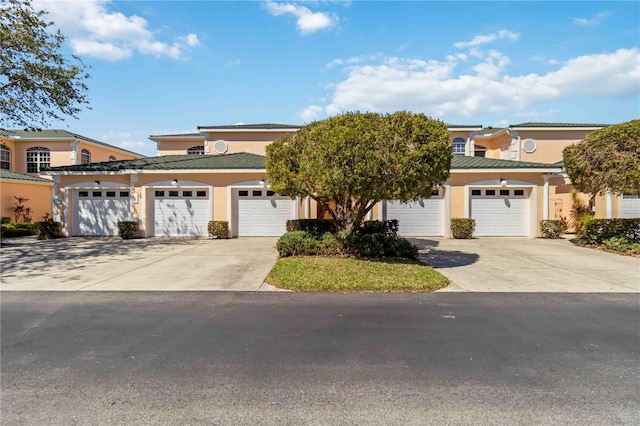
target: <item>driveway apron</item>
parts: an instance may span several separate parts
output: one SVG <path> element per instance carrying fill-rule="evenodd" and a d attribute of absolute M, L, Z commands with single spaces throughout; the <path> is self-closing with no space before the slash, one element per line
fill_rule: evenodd
<path fill-rule="evenodd" d="M 91 291 L 172 291 L 227 290 L 253 291 L 275 289 L 263 282 L 276 260 L 275 238 L 247 238 L 224 240 L 190 239 L 150 239 L 122 240 L 118 238 L 68 238 L 50 241 L 40 241 L 29 239 L 10 241 L 3 246 L 0 261 L 1 268 L 0 285 L 2 290 Z"/>

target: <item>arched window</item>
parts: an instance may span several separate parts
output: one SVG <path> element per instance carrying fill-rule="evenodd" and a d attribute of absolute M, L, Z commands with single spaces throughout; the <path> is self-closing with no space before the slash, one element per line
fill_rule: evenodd
<path fill-rule="evenodd" d="M 50 165 L 50 151 L 48 148 L 40 147 L 35 147 L 27 149 L 27 173 L 36 173 L 40 172 L 42 168 L 49 167 Z"/>
<path fill-rule="evenodd" d="M 11 169 L 11 151 L 9 147 L 4 144 L 0 144 L 0 169 L 9 170 Z"/>
<path fill-rule="evenodd" d="M 91 155 L 90 151 L 86 149 L 82 149 L 81 154 L 81 164 L 87 164 L 91 163 Z"/>
<path fill-rule="evenodd" d="M 205 153 L 204 146 L 196 146 L 192 147 L 187 150 L 187 154 L 192 155 L 204 155 Z"/>
<path fill-rule="evenodd" d="M 466 143 L 465 139 L 458 137 L 454 139 L 453 140 L 453 154 L 462 155 L 466 154 L 465 153 L 465 149 Z"/>
<path fill-rule="evenodd" d="M 479 157 L 485 157 L 486 155 L 486 147 L 481 145 L 475 145 L 474 148 L 474 156 Z"/>
<path fill-rule="evenodd" d="M 112 155 L 110 156 L 109 157 L 109 161 L 116 161 L 116 157 Z"/>

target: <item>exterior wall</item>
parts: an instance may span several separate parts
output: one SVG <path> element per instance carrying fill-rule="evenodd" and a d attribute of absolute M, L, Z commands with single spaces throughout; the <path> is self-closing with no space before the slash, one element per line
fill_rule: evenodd
<path fill-rule="evenodd" d="M 30 207 L 33 211 L 31 217 L 33 222 L 41 221 L 46 212 L 52 214 L 52 189 L 53 183 L 49 184 L 45 183 L 22 181 L 4 179 L 0 181 L 0 215 L 10 217 L 13 223 L 15 220 L 13 210 L 15 201 L 14 196 L 26 198 L 30 201 L 24 203 L 26 207 Z"/>
<path fill-rule="evenodd" d="M 531 153 L 526 153 L 521 145 L 521 161 L 548 163 L 554 163 L 562 160 L 562 151 L 565 147 L 579 142 L 585 139 L 592 131 L 547 130 L 531 131 L 526 131 L 522 130 L 517 132 L 522 144 L 527 139 L 533 139 L 536 143 L 536 150 Z"/>
<path fill-rule="evenodd" d="M 195 136 L 191 139 L 188 139 L 162 140 L 161 142 L 157 142 L 157 150 L 159 156 L 172 155 L 183 155 L 187 154 L 187 150 L 192 147 L 197 146 L 204 146 L 204 139 L 201 135 L 200 137 Z"/>
<path fill-rule="evenodd" d="M 141 157 L 135 155 L 126 153 L 121 151 L 114 150 L 107 147 L 83 142 L 79 142 L 77 146 L 77 164 L 81 164 L 81 153 L 82 149 L 86 149 L 90 151 L 91 155 L 91 162 L 105 162 L 109 161 L 109 157 L 112 156 L 117 160 L 124 160 L 137 158 Z"/>
<path fill-rule="evenodd" d="M 12 152 L 14 171 L 22 173 L 27 173 L 27 149 L 34 147 L 42 147 L 50 149 L 50 165 L 53 167 L 73 164 L 71 145 L 68 141 L 48 141 L 32 141 L 15 143 L 16 147 Z"/>
<path fill-rule="evenodd" d="M 195 136 L 191 139 L 173 139 L 162 140 L 158 145 L 158 153 L 160 156 L 167 155 L 182 155 L 187 154 L 188 149 L 195 146 L 205 146 L 205 152 L 208 148 L 208 154 L 216 155 L 214 148 L 214 143 L 220 140 L 227 142 L 227 153 L 235 153 L 246 152 L 261 155 L 265 155 L 265 150 L 266 146 L 281 137 L 296 132 L 217 132 L 215 133 L 205 133 L 204 138 Z"/>
<path fill-rule="evenodd" d="M 3 144 L 8 147 L 11 151 L 10 166 L 10 170 L 15 171 L 17 171 L 16 168 L 15 152 L 16 152 L 15 142 L 13 140 L 0 137 L 0 144 Z M 25 167 L 26 169 L 26 164 Z"/>
<path fill-rule="evenodd" d="M 505 132 L 504 132 L 492 138 L 487 137 L 487 138 L 478 137 L 474 138 L 474 145 L 481 145 L 486 148 L 486 152 L 485 157 L 488 158 L 501 159 L 501 147 L 505 145 L 509 146 L 512 136 Z"/>

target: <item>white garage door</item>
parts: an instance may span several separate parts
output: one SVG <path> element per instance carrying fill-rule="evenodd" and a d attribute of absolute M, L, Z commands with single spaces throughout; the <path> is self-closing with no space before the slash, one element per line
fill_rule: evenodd
<path fill-rule="evenodd" d="M 640 198 L 636 196 L 627 195 L 623 195 L 620 200 L 619 205 L 619 218 L 640 218 Z"/>
<path fill-rule="evenodd" d="M 107 190 L 80 190 L 75 193 L 74 201 L 73 235 L 80 236 L 113 236 L 118 235 L 118 221 L 130 220 L 131 216 L 130 211 L 130 202 L 129 191 L 113 189 Z"/>
<path fill-rule="evenodd" d="M 407 203 L 402 203 L 398 201 L 386 201 L 386 220 L 398 220 L 399 229 L 398 234 L 404 236 L 444 236 L 444 199 L 441 192 L 436 192 L 429 198 Z"/>
<path fill-rule="evenodd" d="M 529 236 L 529 209 L 528 190 L 524 189 L 471 189 L 471 217 L 476 221 L 474 236 Z"/>
<path fill-rule="evenodd" d="M 238 190 L 236 194 L 237 203 L 238 225 L 238 236 L 282 236 L 286 231 L 286 221 L 294 218 L 294 201 L 287 197 L 277 195 L 272 191 L 264 189 L 256 190 L 249 189 L 247 190 Z"/>
<path fill-rule="evenodd" d="M 202 189 L 183 189 L 163 189 L 154 191 L 154 236 L 202 237 L 208 236 L 207 226 L 209 221 L 211 208 L 210 204 L 209 191 Z"/>

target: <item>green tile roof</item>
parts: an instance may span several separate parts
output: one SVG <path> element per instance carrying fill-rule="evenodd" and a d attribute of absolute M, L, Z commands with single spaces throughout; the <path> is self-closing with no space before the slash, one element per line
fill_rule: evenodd
<path fill-rule="evenodd" d="M 12 131 L 0 128 L 0 136 L 12 136 L 15 134 Z"/>
<path fill-rule="evenodd" d="M 107 147 L 130 153 L 130 154 L 140 156 L 141 154 L 103 142 L 78 134 L 66 130 L 52 129 L 47 129 L 43 130 L 9 130 L 13 134 L 10 136 L 17 136 L 23 138 L 62 139 L 74 138 L 82 140 Z"/>
<path fill-rule="evenodd" d="M 200 133 L 183 133 L 179 134 L 170 134 L 154 135 L 150 135 L 149 138 L 168 137 L 186 137 L 203 138 L 204 136 Z"/>
<path fill-rule="evenodd" d="M 451 169 L 534 169 L 538 169 L 561 168 L 554 164 L 544 163 L 526 162 L 510 160 L 497 159 L 482 157 L 477 157 L 458 155 L 454 155 L 452 161 Z"/>
<path fill-rule="evenodd" d="M 260 155 L 248 153 L 236 153 L 221 155 L 174 155 L 142 158 L 133 160 L 125 160 L 78 165 L 53 167 L 48 170 L 55 172 L 81 172 L 85 173 L 98 172 L 115 172 L 125 170 L 222 170 L 227 169 L 250 170 L 261 170 L 265 168 L 265 157 Z M 454 155 L 451 169 L 538 169 L 561 168 L 556 164 L 538 163 Z"/>
<path fill-rule="evenodd" d="M 199 126 L 196 128 L 200 129 L 207 128 L 205 129 L 228 130 L 255 130 L 278 129 L 287 129 L 294 130 L 298 129 L 303 126 L 298 125 L 280 124 L 268 123 L 263 124 L 242 124 L 230 125 L 208 126 Z"/>
<path fill-rule="evenodd" d="M 512 128 L 525 127 L 557 128 L 585 127 L 591 127 L 596 128 L 609 126 L 609 124 L 604 124 L 582 123 L 561 123 L 539 122 L 528 122 L 509 126 Z"/>
<path fill-rule="evenodd" d="M 3 179 L 18 180 L 36 182 L 44 182 L 53 184 L 52 180 L 26 174 L 16 172 L 2 169 L 0 172 L 0 178 Z"/>
<path fill-rule="evenodd" d="M 448 128 L 482 128 L 482 124 L 472 125 L 452 124 L 447 123 L 446 124 Z"/>
<path fill-rule="evenodd" d="M 265 168 L 265 157 L 260 155 L 248 153 L 232 153 L 234 154 L 216 155 L 171 155 L 156 157 L 148 157 L 130 160 L 124 160 L 77 165 L 67 166 L 52 167 L 48 170 L 54 172 L 114 172 L 124 170 L 213 170 L 231 169 L 250 170 L 256 169 L 259 170 Z"/>
<path fill-rule="evenodd" d="M 494 134 L 506 129 L 507 128 L 491 127 L 486 127 L 481 130 L 474 133 L 476 135 L 482 136 Z"/>

